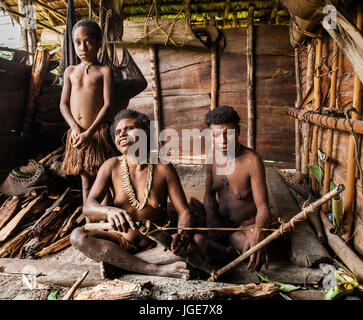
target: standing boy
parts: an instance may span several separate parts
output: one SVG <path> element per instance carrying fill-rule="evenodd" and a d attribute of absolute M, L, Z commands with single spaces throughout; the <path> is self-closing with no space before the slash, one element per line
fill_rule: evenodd
<path fill-rule="evenodd" d="M 87 198 L 88 194 L 100 166 L 110 157 L 114 155 L 114 149 L 109 141 L 107 120 L 110 112 L 112 91 L 112 72 L 110 67 L 99 63 L 96 56 L 102 44 L 101 30 L 97 23 L 91 20 L 81 20 L 74 27 L 72 33 L 76 54 L 81 59 L 81 64 L 69 66 L 64 72 L 64 83 L 60 105 L 61 113 L 70 127 L 67 135 L 65 155 L 62 168 L 66 174 L 81 175 L 83 203 Z"/>

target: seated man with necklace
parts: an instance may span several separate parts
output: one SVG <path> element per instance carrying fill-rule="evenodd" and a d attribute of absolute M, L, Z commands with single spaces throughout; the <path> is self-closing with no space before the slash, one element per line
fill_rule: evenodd
<path fill-rule="evenodd" d="M 71 235 L 71 244 L 93 260 L 100 261 L 103 268 L 104 276 L 108 276 L 107 272 L 112 266 L 137 273 L 162 276 L 189 278 L 190 272 L 186 263 L 177 256 L 195 249 L 194 240 L 198 241 L 198 234 L 192 240 L 187 233 L 179 229 L 178 233 L 173 235 L 173 241 L 171 247 L 172 252 L 166 253 L 163 247 L 156 247 L 156 243 L 140 233 L 137 229 L 135 222 L 146 219 L 160 226 L 167 224 L 167 203 L 168 195 L 178 215 L 178 227 L 190 227 L 192 217 L 178 176 L 173 166 L 160 163 L 150 164 L 149 152 L 145 152 L 147 158 L 140 161 L 139 156 L 142 152 L 137 153 L 130 151 L 136 142 L 135 133 L 137 129 L 145 131 L 149 141 L 149 130 L 150 122 L 146 115 L 126 108 L 117 114 L 111 127 L 111 134 L 114 138 L 115 145 L 122 155 L 109 159 L 101 166 L 83 209 L 87 222 L 108 221 L 116 231 L 88 231 L 81 227 L 74 230 Z M 111 203 L 105 206 L 101 203 L 108 193 L 111 193 Z M 154 250 L 154 257 L 150 260 L 150 255 L 142 255 L 148 249 Z M 169 253 L 170 259 L 158 262 L 158 257 Z"/>
<path fill-rule="evenodd" d="M 263 229 L 269 226 L 271 222 L 271 215 L 268 204 L 268 197 L 264 166 L 263 162 L 257 152 L 240 144 L 238 140 L 240 132 L 239 115 L 231 106 L 221 106 L 208 112 L 205 117 L 205 122 L 211 130 L 214 152 L 208 155 L 210 157 L 207 166 L 204 202 L 208 227 L 228 227 L 232 228 L 245 227 L 245 230 L 228 233 L 212 231 L 208 232 L 207 248 L 205 253 L 209 260 L 219 257 L 227 257 L 226 253 L 230 252 L 225 244 L 241 253 L 246 251 L 262 240 L 266 236 Z M 262 249 L 250 257 L 248 269 L 252 271 L 257 270 L 264 264 L 267 269 L 268 259 L 266 250 Z M 229 146 L 232 146 L 233 151 L 229 154 Z M 218 202 L 216 197 L 218 194 Z"/>

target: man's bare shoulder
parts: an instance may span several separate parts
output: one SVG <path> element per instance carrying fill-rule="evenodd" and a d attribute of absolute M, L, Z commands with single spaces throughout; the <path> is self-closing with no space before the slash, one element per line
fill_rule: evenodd
<path fill-rule="evenodd" d="M 176 172 L 176 170 L 173 164 L 171 163 L 166 163 L 158 162 L 155 166 L 155 171 L 159 174 L 165 177 L 171 174 L 177 173 Z"/>
<path fill-rule="evenodd" d="M 258 153 L 258 152 L 250 148 L 246 147 L 245 146 L 242 152 L 238 157 L 237 160 L 239 163 L 243 163 L 243 165 L 254 166 L 260 163 L 262 163 L 262 159 Z"/>
<path fill-rule="evenodd" d="M 104 172 L 105 171 L 109 172 L 111 175 L 112 170 L 118 166 L 120 162 L 119 156 L 115 156 L 115 157 L 110 158 L 103 163 L 100 168 L 100 171 Z"/>
<path fill-rule="evenodd" d="M 68 76 L 73 72 L 74 72 L 78 65 L 71 65 L 67 67 L 64 72 L 64 76 Z"/>

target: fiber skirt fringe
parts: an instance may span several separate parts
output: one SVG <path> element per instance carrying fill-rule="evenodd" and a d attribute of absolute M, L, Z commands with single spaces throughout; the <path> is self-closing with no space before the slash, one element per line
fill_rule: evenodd
<path fill-rule="evenodd" d="M 89 146 L 82 150 L 77 149 L 72 146 L 70 139 L 71 133 L 71 129 L 68 130 L 67 134 L 64 158 L 61 169 L 64 172 L 69 175 L 79 175 L 84 171 L 92 176 L 96 176 L 101 165 L 108 159 L 116 155 L 117 154 L 115 148 L 111 145 L 108 130 L 110 126 L 103 126 L 97 131 L 95 133 Z"/>

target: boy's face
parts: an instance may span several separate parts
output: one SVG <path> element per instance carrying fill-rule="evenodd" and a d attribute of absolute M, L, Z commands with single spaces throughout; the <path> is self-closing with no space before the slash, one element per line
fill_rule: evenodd
<path fill-rule="evenodd" d="M 227 148 L 229 144 L 234 143 L 235 147 L 237 147 L 238 143 L 238 138 L 240 131 L 240 126 L 236 127 L 231 121 L 231 123 L 219 124 L 211 124 L 210 126 L 212 133 L 212 141 L 215 148 L 224 155 L 227 155 Z"/>
<path fill-rule="evenodd" d="M 101 41 L 97 40 L 93 35 L 91 30 L 89 28 L 81 26 L 82 27 L 78 27 L 74 30 L 73 39 L 74 45 L 77 56 L 84 62 L 93 62 L 97 58 L 97 54 L 101 46 Z"/>

